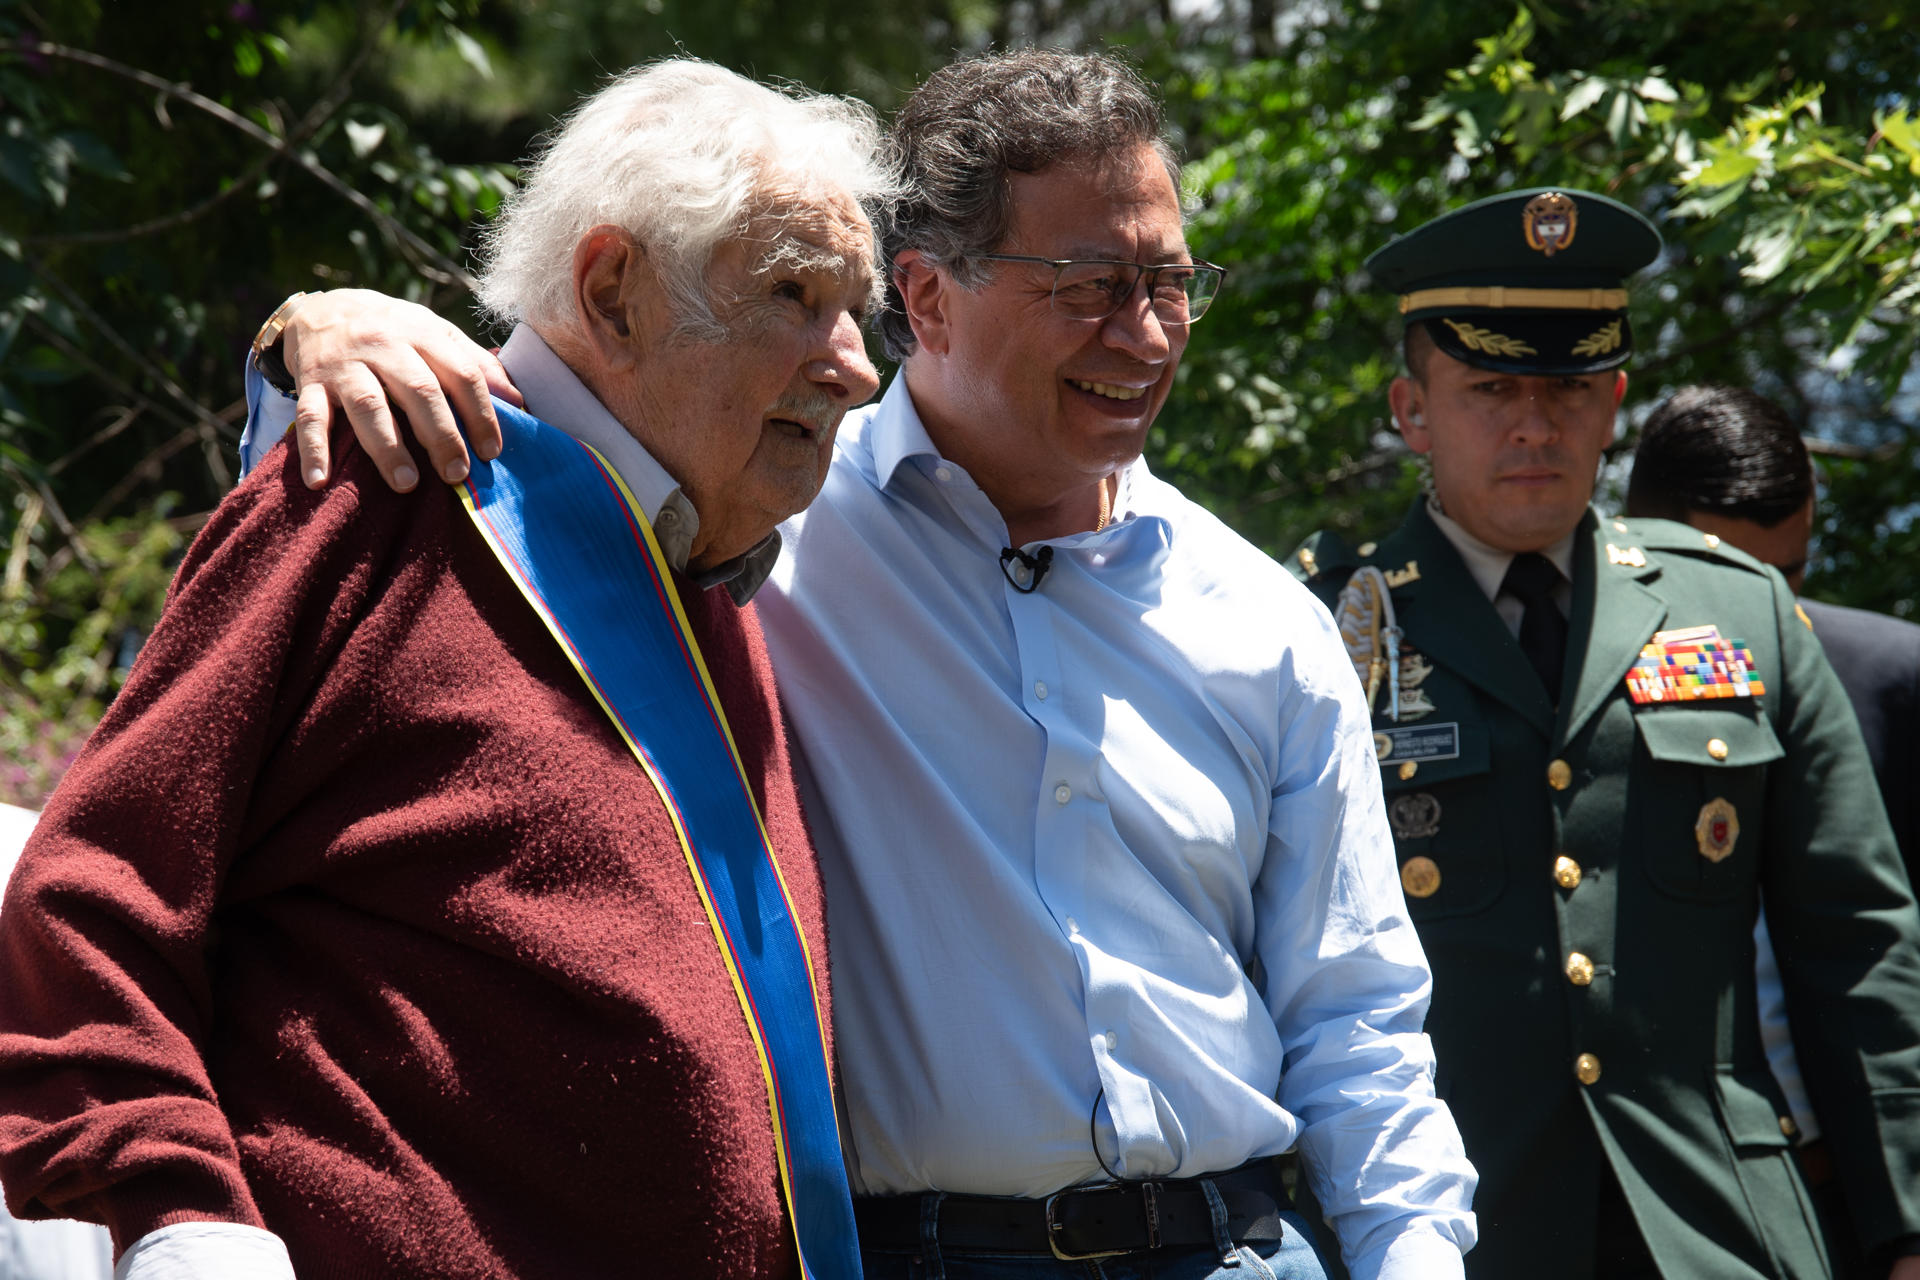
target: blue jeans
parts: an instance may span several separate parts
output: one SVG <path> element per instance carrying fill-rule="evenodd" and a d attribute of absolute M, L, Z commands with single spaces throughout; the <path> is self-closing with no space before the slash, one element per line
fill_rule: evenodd
<path fill-rule="evenodd" d="M 1304 1219 L 1291 1210 L 1281 1214 L 1286 1230 L 1284 1240 L 1225 1247 L 1168 1248 L 1097 1259 L 1062 1261 L 1049 1256 L 971 1253 L 942 1255 L 937 1243 L 916 1251 L 862 1250 L 865 1280 L 1327 1280 L 1327 1272 L 1312 1242 Z"/>

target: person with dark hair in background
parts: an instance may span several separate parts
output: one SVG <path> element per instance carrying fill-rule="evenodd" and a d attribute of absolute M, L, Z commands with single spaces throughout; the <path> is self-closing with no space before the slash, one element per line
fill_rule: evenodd
<path fill-rule="evenodd" d="M 1627 516 L 1673 520 L 1712 534 L 1780 571 L 1796 594 L 1805 579 L 1815 507 L 1815 475 L 1802 435 L 1781 406 L 1749 389 L 1692 385 L 1676 391 L 1650 414 L 1639 435 L 1626 501 Z M 1912 882 L 1920 875 L 1915 827 L 1920 781 L 1920 626 L 1884 615 L 1801 599 L 1800 614 L 1821 642 L 1859 721 L 1891 824 Z M 1846 1200 L 1817 1116 L 1808 1101 L 1788 1025 L 1771 939 L 1763 921 L 1756 931 L 1760 1016 L 1770 1062 L 1795 1113 L 1801 1162 L 1829 1227 L 1840 1275 L 1870 1277 L 1849 1227 Z"/>
<path fill-rule="evenodd" d="M 1467 1261 L 1475 1280 L 1827 1280 L 1829 1249 L 1788 1148 L 1794 1124 L 1760 1040 L 1752 940 L 1763 888 L 1810 1093 L 1822 1111 L 1862 1237 L 1883 1276 L 1920 1277 L 1920 920 L 1846 698 L 1777 575 L 1715 536 L 1664 521 L 1603 518 L 1590 506 L 1599 463 L 1614 435 L 1633 343 L 1626 278 L 1659 256 L 1659 233 L 1639 212 L 1597 193 L 1537 188 L 1489 197 L 1434 219 L 1374 253 L 1367 269 L 1404 316 L 1406 372 L 1388 390 L 1395 425 L 1431 466 L 1431 487 L 1394 531 L 1354 549 L 1325 533 L 1298 549 L 1291 563 L 1335 613 L 1369 702 L 1409 907 L 1436 970 L 1431 1030 L 1440 1080 L 1480 1174 L 1481 1243 Z"/>
<path fill-rule="evenodd" d="M 876 407 L 848 418 L 821 499 L 782 531 L 787 544 L 760 610 L 793 731 L 827 889 L 849 1161 L 868 1277 L 1321 1277 L 1325 1272 L 1271 1159 L 1294 1146 L 1356 1280 L 1458 1277 L 1473 1237 L 1472 1174 L 1448 1110 L 1434 1096 L 1424 1017 L 1430 979 L 1394 876 L 1367 720 L 1328 616 L 1271 560 L 1148 471 L 1139 454 L 1222 271 L 1192 257 L 1159 104 L 1133 71 L 1107 56 L 1031 50 L 959 61 L 911 94 L 892 129 L 910 191 L 881 234 L 891 285 L 881 332 L 902 369 Z M 295 313 L 286 335 L 304 445 L 338 401 L 374 450 L 394 446 L 385 387 L 444 469 L 466 463 L 446 402 L 408 390 L 441 379 L 483 448 L 485 403 L 461 390 L 486 361 L 427 311 L 361 295 L 323 296 Z"/>

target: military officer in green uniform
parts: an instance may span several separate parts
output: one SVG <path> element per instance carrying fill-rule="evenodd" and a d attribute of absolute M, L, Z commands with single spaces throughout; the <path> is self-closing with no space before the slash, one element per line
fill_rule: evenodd
<path fill-rule="evenodd" d="M 1876 1275 L 1920 1276 L 1920 1148 L 1920 924 L 1849 703 L 1779 575 L 1707 534 L 1674 523 L 1601 518 L 1589 507 L 1598 464 L 1613 434 L 1632 342 L 1624 280 L 1658 256 L 1660 236 L 1638 213 L 1599 195 L 1569 190 L 1503 194 L 1436 219 L 1373 255 L 1370 273 L 1401 300 L 1408 372 L 1391 386 L 1391 409 L 1408 445 L 1431 462 L 1432 488 L 1392 534 L 1354 549 L 1322 533 L 1289 560 L 1335 615 L 1375 714 L 1375 741 L 1405 891 L 1436 976 L 1429 1022 L 1440 1082 L 1478 1168 L 1481 1242 L 1466 1263 L 1477 1280 L 1829 1276 L 1827 1249 L 1790 1146 L 1793 1124 L 1762 1050 L 1755 1014 L 1753 928 L 1763 895 L 1805 1072 Z"/>

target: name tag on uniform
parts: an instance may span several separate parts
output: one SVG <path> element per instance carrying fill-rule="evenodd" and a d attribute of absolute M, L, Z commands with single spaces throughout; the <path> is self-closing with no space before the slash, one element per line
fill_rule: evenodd
<path fill-rule="evenodd" d="M 1380 762 L 1425 761 L 1452 759 L 1460 757 L 1460 738 L 1458 721 L 1437 724 L 1393 727 L 1376 731 L 1373 739 Z"/>

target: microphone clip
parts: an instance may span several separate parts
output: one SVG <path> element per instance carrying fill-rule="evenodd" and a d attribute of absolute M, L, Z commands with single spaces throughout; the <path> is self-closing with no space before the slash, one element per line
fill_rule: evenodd
<path fill-rule="evenodd" d="M 999 556 L 1003 574 L 1014 589 L 1024 594 L 1031 594 L 1039 588 L 1053 560 L 1054 546 L 1045 545 L 1032 555 L 1012 547 L 1003 548 Z M 1014 567 L 1017 561 L 1019 570 Z"/>

